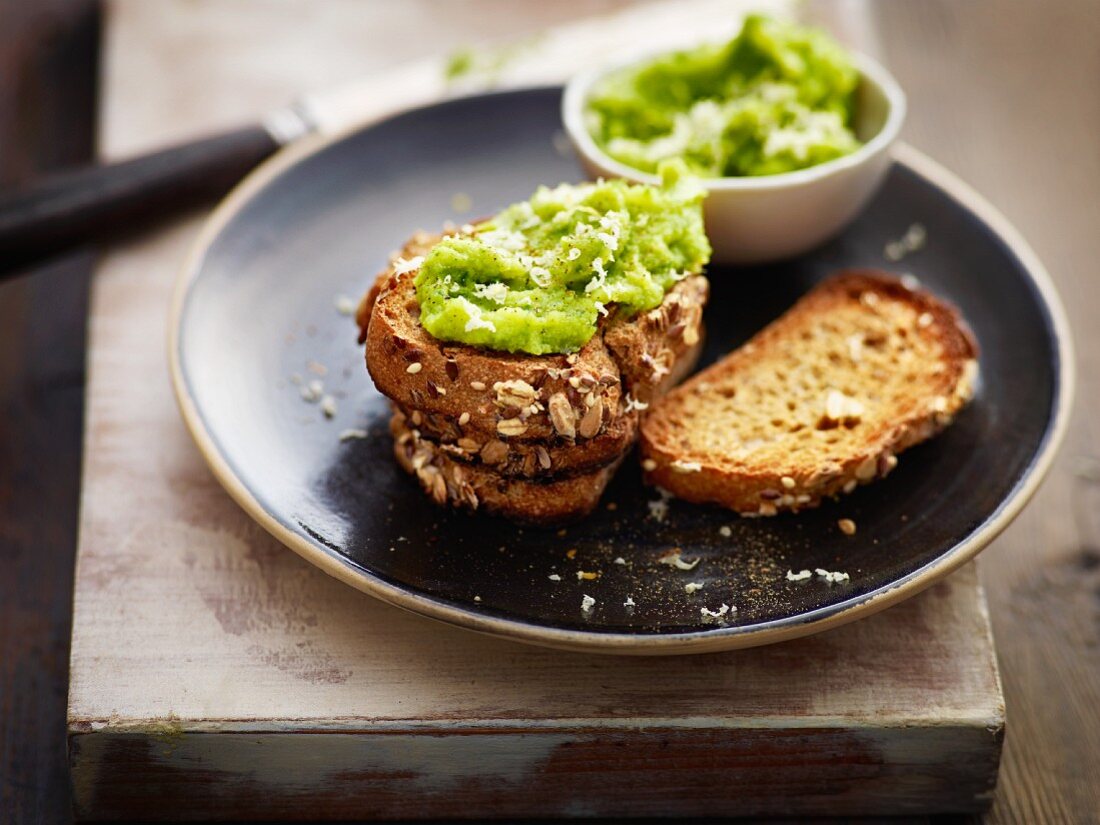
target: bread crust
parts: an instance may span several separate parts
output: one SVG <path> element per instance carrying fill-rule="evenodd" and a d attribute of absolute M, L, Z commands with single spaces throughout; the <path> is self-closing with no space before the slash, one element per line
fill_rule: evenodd
<path fill-rule="evenodd" d="M 494 431 L 488 432 L 473 427 L 471 421 L 461 426 L 456 419 L 436 413 L 423 413 L 418 410 L 407 410 L 391 401 L 395 414 L 403 417 L 408 427 L 417 431 L 420 436 L 434 442 L 452 458 L 465 464 L 482 465 L 508 477 L 545 478 L 552 476 L 566 476 L 589 471 L 614 461 L 633 446 L 637 438 L 640 414 L 636 411 L 623 414 L 611 421 L 603 432 L 593 438 L 579 441 L 555 436 L 542 441 L 502 438 Z"/>
<path fill-rule="evenodd" d="M 397 412 L 391 420 L 390 429 L 394 439 L 394 455 L 400 465 L 416 479 L 425 493 L 438 505 L 488 513 L 524 523 L 542 525 L 563 523 L 579 519 L 592 511 L 626 454 L 621 454 L 612 462 L 584 473 L 538 480 L 504 476 L 494 470 L 478 464 L 468 464 L 454 459 L 435 443 L 407 427 L 401 414 Z"/>
<path fill-rule="evenodd" d="M 897 464 L 897 454 L 943 430 L 973 395 L 977 372 L 978 344 L 956 308 L 923 290 L 909 288 L 899 280 L 875 270 L 846 271 L 823 282 L 741 348 L 684 383 L 655 404 L 641 426 L 641 451 L 647 481 L 689 501 L 720 504 L 744 515 L 769 515 L 808 508 L 888 474 Z M 792 409 L 792 418 L 822 415 L 808 441 L 835 439 L 829 450 L 801 449 L 808 436 L 798 423 L 777 420 L 758 446 L 726 436 L 730 443 L 720 451 L 702 451 L 696 423 L 706 416 L 698 410 L 719 410 L 732 420 L 718 420 L 718 412 L 698 426 L 735 429 L 739 398 L 750 393 L 754 385 L 773 383 L 781 396 L 790 359 L 778 355 L 792 352 L 792 342 L 808 337 L 807 354 L 833 365 L 818 379 L 822 404 L 811 412 Z M 870 346 L 896 348 L 907 365 L 905 389 L 880 404 L 842 396 L 837 420 L 828 417 L 829 396 L 840 386 L 862 388 L 874 396 L 875 380 L 854 350 Z M 838 345 L 852 341 L 851 329 L 859 342 L 848 359 L 836 356 Z"/>

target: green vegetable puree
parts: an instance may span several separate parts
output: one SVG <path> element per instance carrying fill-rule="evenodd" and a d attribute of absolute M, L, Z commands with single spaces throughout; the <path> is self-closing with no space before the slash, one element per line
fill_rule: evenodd
<path fill-rule="evenodd" d="M 682 158 L 691 172 L 704 177 L 754 176 L 781 173 L 809 167 L 854 152 L 861 144 L 851 129 L 854 93 L 860 77 L 848 52 L 823 32 L 755 15 L 747 17 L 741 33 L 730 42 L 667 54 L 648 63 L 614 72 L 595 86 L 587 103 L 586 126 L 596 142 L 607 154 L 632 167 L 651 173 L 664 158 Z"/>
<path fill-rule="evenodd" d="M 600 315 L 616 311 L 629 314 L 659 306 L 670 286 L 688 274 L 699 272 L 712 252 L 704 231 L 701 204 L 704 191 L 684 176 L 682 163 L 662 166 L 662 186 L 633 185 L 620 180 L 539 188 L 529 200 L 509 206 L 492 219 L 468 228 L 462 233 L 444 238 L 425 256 L 415 280 L 422 326 L 436 338 L 506 351 L 539 354 L 577 351 L 594 335 Z"/>

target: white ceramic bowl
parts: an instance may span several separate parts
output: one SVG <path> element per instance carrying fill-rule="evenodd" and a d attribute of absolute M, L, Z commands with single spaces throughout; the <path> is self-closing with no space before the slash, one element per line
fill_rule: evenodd
<path fill-rule="evenodd" d="M 882 66 L 864 55 L 853 56 L 862 78 L 856 92 L 855 131 L 863 144 L 856 152 L 806 169 L 768 176 L 702 179 L 709 193 L 704 205 L 706 225 L 716 262 L 741 264 L 765 262 L 793 257 L 817 246 L 842 230 L 861 210 L 881 184 L 891 162 L 891 148 L 897 138 L 906 113 L 906 97 L 898 84 Z M 591 86 L 607 74 L 657 56 L 651 56 L 577 75 L 567 84 L 562 105 L 563 123 L 588 176 L 618 178 L 653 183 L 658 179 L 611 158 L 598 147 L 585 126 L 584 110 Z"/>

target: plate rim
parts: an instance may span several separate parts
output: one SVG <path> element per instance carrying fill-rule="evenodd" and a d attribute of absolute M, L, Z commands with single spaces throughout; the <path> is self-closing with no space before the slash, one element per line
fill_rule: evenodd
<path fill-rule="evenodd" d="M 858 597 L 801 614 L 745 627 L 724 627 L 680 633 L 639 635 L 544 626 L 522 620 L 478 613 L 427 595 L 417 594 L 386 580 L 330 549 L 317 545 L 286 527 L 258 501 L 217 447 L 188 388 L 180 355 L 183 313 L 190 289 L 201 270 L 208 250 L 231 220 L 274 180 L 304 160 L 362 130 L 411 112 L 487 98 L 563 90 L 561 86 L 537 86 L 449 98 L 368 118 L 326 134 L 310 135 L 278 151 L 239 182 L 208 216 L 178 271 L 170 304 L 167 337 L 170 376 L 174 395 L 185 425 L 208 467 L 231 498 L 275 539 L 334 578 L 384 602 L 428 618 L 484 634 L 546 647 L 579 652 L 633 655 L 667 655 L 716 652 L 771 644 L 822 632 L 871 615 L 919 593 L 972 559 L 1008 526 L 1030 500 L 1049 471 L 1068 426 L 1076 382 L 1074 347 L 1067 316 L 1050 274 L 1018 230 L 988 200 L 950 170 L 900 140 L 893 148 L 892 159 L 946 194 L 976 216 L 1004 244 L 1031 281 L 1050 320 L 1058 360 L 1052 412 L 1038 448 L 1014 488 L 978 529 L 945 553 L 902 578 Z"/>

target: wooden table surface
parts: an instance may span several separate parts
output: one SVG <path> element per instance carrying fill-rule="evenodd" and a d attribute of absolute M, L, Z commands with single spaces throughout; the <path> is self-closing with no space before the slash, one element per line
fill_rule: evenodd
<path fill-rule="evenodd" d="M 970 181 L 1013 221 L 1045 261 L 1065 300 L 1076 336 L 1079 374 L 1077 405 L 1067 442 L 1046 485 L 1018 521 L 982 557 L 979 568 L 989 593 L 1007 700 L 1009 723 L 1001 783 L 989 822 L 1089 821 L 1100 809 L 1100 562 L 1100 427 L 1089 407 L 1100 400 L 1100 325 L 1100 283 L 1092 270 L 1100 192 L 1100 99 L 1095 90 L 1100 71 L 1100 17 L 1092 0 L 1062 0 L 1058 3 L 922 0 L 870 6 L 880 53 L 909 93 L 910 113 L 904 137 Z M 65 792 L 61 737 L 67 633 L 66 558 L 71 559 L 76 497 L 73 443 L 79 438 L 79 408 L 71 399 L 80 373 L 82 300 L 48 301 L 48 287 L 61 284 L 55 268 L 0 294 L 0 392 L 0 558 L 5 566 L 0 582 L 0 808 L 21 821 L 57 821 Z M 565 17 L 603 10 L 608 2 L 541 4 L 524 14 L 502 2 L 480 0 L 440 13 L 444 24 L 410 46 L 388 46 L 421 54 L 504 33 L 527 31 Z M 387 42 L 425 3 L 365 5 L 362 51 L 385 63 Z M 0 123 L 41 118 L 31 88 L 0 88 Z M 32 78 L 51 69 L 27 54 L 28 39 L 0 39 L 0 57 Z M 31 23 L 10 5 L 0 5 L 0 34 Z M 35 168 L 34 161 L 17 168 L 2 154 L 8 180 Z M 33 146 L 32 133 L 13 130 L 10 145 Z M 44 53 L 62 48 L 56 38 L 36 41 Z M 49 420 L 49 429 L 26 430 L 34 420 Z M 365 59 L 349 53 L 348 68 L 360 67 Z M 40 713 L 32 725 L 12 717 Z M 486 8 L 493 31 L 480 31 Z M 79 146 L 62 154 L 63 159 L 80 158 Z"/>

